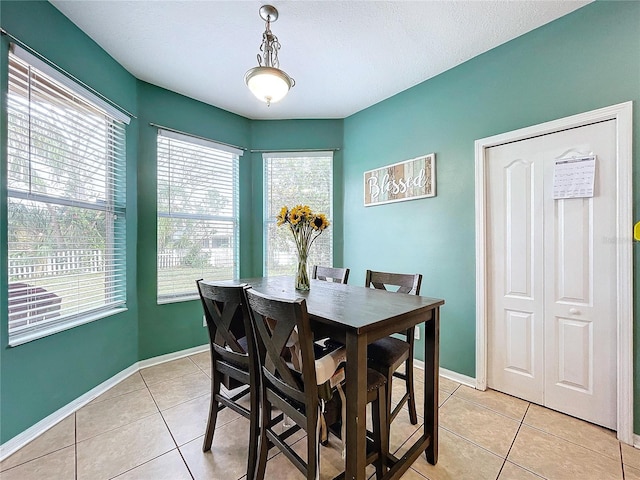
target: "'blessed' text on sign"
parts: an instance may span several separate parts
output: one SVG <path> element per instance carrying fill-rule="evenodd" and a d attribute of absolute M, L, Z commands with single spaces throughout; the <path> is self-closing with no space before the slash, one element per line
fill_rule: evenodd
<path fill-rule="evenodd" d="M 435 154 L 428 155 L 419 157 L 377 169 L 364 172 L 364 204 L 367 206 L 435 196 Z"/>

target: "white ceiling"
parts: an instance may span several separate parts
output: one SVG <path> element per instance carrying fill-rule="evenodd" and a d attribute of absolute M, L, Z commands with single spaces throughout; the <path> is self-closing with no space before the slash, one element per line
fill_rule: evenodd
<path fill-rule="evenodd" d="M 273 0 L 280 17 L 271 27 L 282 46 L 279 56 L 281 68 L 296 80 L 296 85 L 282 101 L 269 107 L 252 96 L 244 84 L 244 73 L 255 65 L 265 25 L 258 13 L 260 6 L 269 2 L 252 0 L 214 1 L 51 0 L 52 4 L 93 39 L 132 74 L 142 80 L 252 119 L 344 118 L 585 5 L 592 0 L 372 1 L 309 1 Z"/>

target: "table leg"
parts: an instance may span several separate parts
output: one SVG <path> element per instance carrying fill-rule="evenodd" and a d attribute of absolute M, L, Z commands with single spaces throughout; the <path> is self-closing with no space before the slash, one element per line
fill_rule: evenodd
<path fill-rule="evenodd" d="M 364 480 L 366 476 L 366 413 L 367 391 L 367 340 L 366 335 L 357 335 L 349 332 L 346 337 L 347 358 L 346 365 L 346 384 L 347 412 L 346 435 L 346 460 L 345 479 L 350 480 Z"/>
<path fill-rule="evenodd" d="M 425 435 L 431 438 L 429 445 L 425 451 L 427 460 L 430 464 L 435 465 L 438 459 L 438 418 L 439 384 L 439 308 L 435 308 L 430 321 L 425 322 L 425 339 L 424 346 L 425 350 L 424 355 L 425 362 L 424 403 L 424 412 L 425 416 L 424 431 Z"/>

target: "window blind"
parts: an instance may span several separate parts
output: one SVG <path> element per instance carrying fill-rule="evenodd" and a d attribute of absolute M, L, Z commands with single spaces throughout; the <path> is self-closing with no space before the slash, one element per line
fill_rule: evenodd
<path fill-rule="evenodd" d="M 264 218 L 265 258 L 264 272 L 267 276 L 296 274 L 297 252 L 292 234 L 287 226 L 277 227 L 276 217 L 284 205 L 291 208 L 298 204 L 308 205 L 314 213 L 324 213 L 332 224 L 333 212 L 333 152 L 308 152 L 292 153 L 263 153 L 264 171 L 265 220 Z M 333 265 L 333 229 L 331 225 L 316 239 L 309 253 L 309 265 Z"/>
<path fill-rule="evenodd" d="M 196 279 L 204 278 L 210 280 L 222 280 L 238 278 L 239 222 L 239 158 L 243 151 L 226 146 L 174 132 L 159 129 L 157 141 L 157 294 L 159 304 L 197 297 Z"/>
<path fill-rule="evenodd" d="M 9 342 L 13 345 L 110 314 L 125 307 L 126 295 L 125 169 L 126 165 L 125 124 L 116 119 L 96 102 L 88 100 L 82 87 L 75 88 L 68 80 L 65 85 L 54 78 L 59 73 L 40 61 L 38 68 L 11 52 L 9 57 L 8 106 L 8 222 Z M 23 50 L 21 57 L 30 58 Z"/>

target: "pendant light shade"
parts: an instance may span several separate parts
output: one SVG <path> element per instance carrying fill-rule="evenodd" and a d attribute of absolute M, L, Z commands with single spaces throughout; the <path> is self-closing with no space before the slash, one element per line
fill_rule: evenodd
<path fill-rule="evenodd" d="M 245 82 L 252 93 L 260 100 L 268 104 L 277 102 L 286 96 L 289 90 L 293 85 L 293 80 L 283 71 L 279 69 L 271 67 L 264 67 L 260 66 L 250 69 L 245 76 Z"/>
<path fill-rule="evenodd" d="M 263 34 L 263 41 L 260 47 L 262 55 L 258 54 L 258 66 L 251 69 L 245 74 L 245 82 L 252 93 L 260 100 L 265 102 L 269 106 L 285 97 L 289 90 L 295 85 L 295 81 L 283 71 L 279 69 L 278 51 L 280 48 L 280 44 L 276 36 L 271 32 L 270 23 L 278 19 L 278 13 L 274 6 L 266 5 L 260 8 L 260 15 L 266 23 L 266 28 Z"/>

